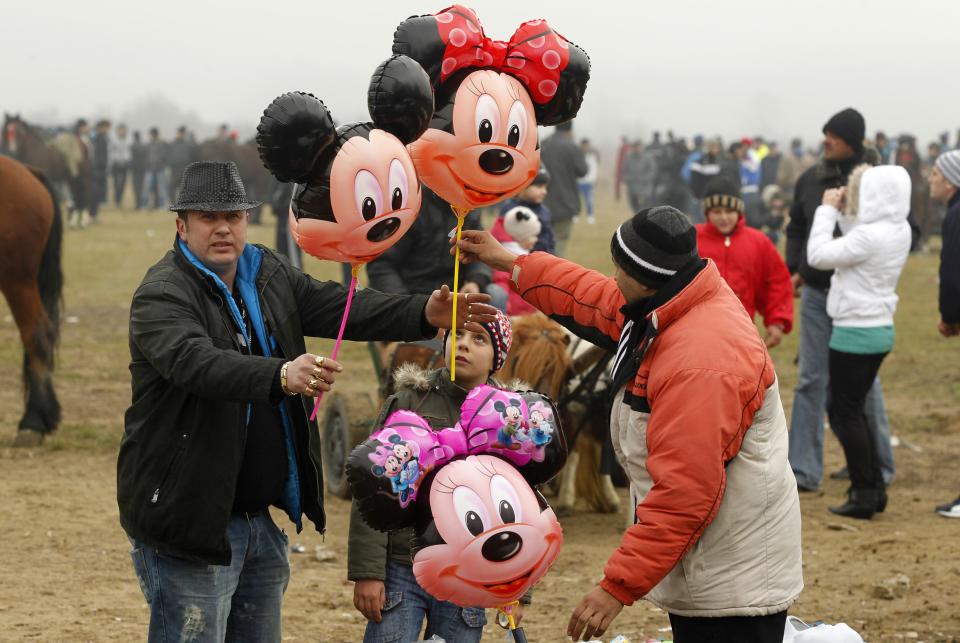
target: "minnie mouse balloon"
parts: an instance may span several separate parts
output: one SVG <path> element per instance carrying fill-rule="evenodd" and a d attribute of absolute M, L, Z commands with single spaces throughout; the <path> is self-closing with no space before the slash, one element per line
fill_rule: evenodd
<path fill-rule="evenodd" d="M 316 258 L 356 264 L 367 263 L 397 242 L 409 228 L 420 211 L 421 193 L 415 167 L 405 145 L 416 139 L 426 128 L 434 106 L 429 78 L 419 64 L 405 56 L 395 55 L 380 65 L 372 77 L 368 93 L 368 105 L 373 121 L 335 128 L 331 114 L 323 103 L 310 94 L 295 91 L 278 97 L 265 110 L 257 130 L 258 151 L 265 166 L 279 181 L 299 183 L 292 200 L 289 215 L 291 233 L 300 247 Z"/>
<path fill-rule="evenodd" d="M 463 606 L 500 607 L 519 599 L 545 575 L 558 556 L 563 540 L 561 527 L 554 513 L 542 496 L 529 485 L 518 469 L 496 456 L 480 455 L 454 461 L 436 472 L 429 493 L 430 524 L 419 537 L 419 546 L 414 556 L 413 571 L 418 582 L 431 596 Z"/>
<path fill-rule="evenodd" d="M 531 485 L 547 481 L 562 469 L 567 453 L 552 400 L 536 392 L 510 393 L 487 385 L 475 389 L 461 407 L 461 422 L 454 427 L 434 432 L 426 421 L 412 411 L 398 411 L 389 417 L 383 427 L 352 452 L 345 468 L 360 514 L 370 526 L 384 531 L 414 525 L 417 538 L 413 570 L 422 586 L 436 597 L 465 606 L 499 607 L 519 598 L 545 574 L 558 555 L 563 535 L 552 509 Z"/>
<path fill-rule="evenodd" d="M 407 55 L 420 63 L 430 76 L 436 93 L 435 110 L 427 132 L 409 147 L 422 182 L 447 202 L 465 211 L 489 205 L 516 195 L 534 179 L 540 163 L 537 125 L 554 125 L 574 118 L 581 104 L 590 72 L 589 57 L 580 49 L 552 30 L 544 19 L 523 23 L 508 42 L 488 39 L 474 11 L 456 4 L 436 14 L 409 18 L 398 26 L 394 38 L 394 53 Z"/>

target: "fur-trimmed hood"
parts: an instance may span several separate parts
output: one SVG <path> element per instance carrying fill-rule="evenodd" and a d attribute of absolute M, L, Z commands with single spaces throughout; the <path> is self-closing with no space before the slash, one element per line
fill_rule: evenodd
<path fill-rule="evenodd" d="M 909 176 L 904 168 L 897 166 L 881 166 L 873 167 L 863 163 L 852 171 L 847 184 L 846 202 L 843 214 L 849 216 L 855 216 L 858 223 L 869 223 L 884 219 L 898 222 L 906 220 L 910 210 L 911 184 Z"/>
<path fill-rule="evenodd" d="M 404 388 L 419 392 L 426 392 L 436 384 L 436 380 L 448 371 L 444 369 L 428 370 L 416 363 L 406 363 L 400 365 L 394 372 L 394 379 L 397 389 Z M 508 382 L 504 383 L 491 377 L 487 382 L 496 387 L 513 392 L 531 390 L 529 385 L 518 379 L 513 379 Z"/>

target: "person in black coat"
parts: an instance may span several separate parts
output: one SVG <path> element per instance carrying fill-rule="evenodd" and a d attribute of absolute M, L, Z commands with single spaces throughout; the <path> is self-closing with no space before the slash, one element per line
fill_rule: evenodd
<path fill-rule="evenodd" d="M 450 255 L 449 234 L 456 228 L 457 220 L 449 204 L 424 186 L 422 204 L 417 220 L 400 240 L 376 259 L 367 264 L 367 271 L 370 287 L 388 293 L 414 293 L 427 294 L 444 284 L 452 289 L 454 272 L 454 257 Z M 482 264 L 461 265 L 459 272 L 461 293 L 467 294 L 484 292 L 491 279 L 490 270 Z M 482 225 L 478 211 L 466 215 L 463 230 L 481 230 Z"/>
<path fill-rule="evenodd" d="M 319 430 L 309 416 L 315 397 L 331 388 L 344 368 L 335 361 L 306 352 L 304 336 L 335 337 L 348 295 L 343 285 L 312 279 L 263 246 L 246 243 L 248 210 L 260 204 L 249 200 L 233 162 L 198 162 L 187 167 L 173 211 L 177 212 L 175 246 L 149 270 L 133 296 L 130 315 L 132 402 L 126 413 L 117 466 L 117 495 L 121 525 L 133 544 L 133 565 L 150 610 L 149 641 L 188 640 L 202 632 L 203 640 L 280 641 L 282 597 L 289 578 L 286 538 L 270 516 L 270 506 L 281 508 L 300 532 L 305 515 L 322 534 L 325 528 Z M 355 295 L 345 334 L 347 340 L 410 340 L 431 337 L 452 322 L 452 295 L 440 289 L 431 295 L 389 295 L 366 288 Z M 497 318 L 485 294 L 459 302 L 467 330 L 485 332 L 481 325 Z"/>
<path fill-rule="evenodd" d="M 938 327 L 939 332 L 947 338 L 960 336 L 960 150 L 953 150 L 938 157 L 928 178 L 931 199 L 947 204 L 947 212 L 942 224 L 942 243 L 939 288 L 939 308 L 941 318 Z M 937 514 L 949 518 L 960 518 L 960 496 L 955 500 L 936 507 Z"/>

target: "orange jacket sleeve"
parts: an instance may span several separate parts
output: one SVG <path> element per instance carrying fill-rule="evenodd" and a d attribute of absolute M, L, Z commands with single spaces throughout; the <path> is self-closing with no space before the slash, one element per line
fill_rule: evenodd
<path fill-rule="evenodd" d="M 794 312 L 794 293 L 789 271 L 785 263 L 773 243 L 765 238 L 763 243 L 765 281 L 761 289 L 762 295 L 758 307 L 764 321 L 765 326 L 780 324 L 786 334 L 792 331 Z"/>
<path fill-rule="evenodd" d="M 724 372 L 705 369 L 687 369 L 673 375 L 655 391 L 648 389 L 651 410 L 646 435 L 648 451 L 647 468 L 653 483 L 651 490 L 636 509 L 636 523 L 626 531 L 620 545 L 606 563 L 601 587 L 627 606 L 641 598 L 663 579 L 697 541 L 715 516 L 723 497 L 726 481 L 725 464 L 738 453 L 744 434 L 763 398 L 762 384 L 746 381 Z"/>
<path fill-rule="evenodd" d="M 563 323 L 572 331 L 584 337 L 574 326 L 598 331 L 615 345 L 619 339 L 625 318 L 619 310 L 626 302 L 614 279 L 545 252 L 535 252 L 515 260 L 511 284 L 524 299 L 544 313 L 559 320 L 572 320 L 573 324 Z"/>

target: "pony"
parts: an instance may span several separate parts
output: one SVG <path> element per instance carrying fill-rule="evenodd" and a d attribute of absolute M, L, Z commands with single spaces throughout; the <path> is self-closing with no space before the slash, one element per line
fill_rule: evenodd
<path fill-rule="evenodd" d="M 498 375 L 506 381 L 514 379 L 530 383 L 531 387 L 557 401 L 564 436 L 570 449 L 567 465 L 561 474 L 557 512 L 562 515 L 572 513 L 578 495 L 583 498 L 592 510 L 603 513 L 613 513 L 619 510 L 619 498 L 608 475 L 601 476 L 599 470 L 601 446 L 609 430 L 607 396 L 603 391 L 597 392 L 609 361 L 609 352 L 576 338 L 560 325 L 541 313 L 513 317 L 513 343 L 505 364 Z"/>
<path fill-rule="evenodd" d="M 49 179 L 44 174 L 8 157 L 0 156 L 0 248 L 0 288 L 7 301 L 18 327 L 24 349 L 22 377 L 25 395 L 25 410 L 14 446 L 32 446 L 40 443 L 44 436 L 57 428 L 60 418 L 60 407 L 53 385 L 54 354 L 59 335 L 63 279 L 61 264 L 63 224 L 59 203 Z"/>

